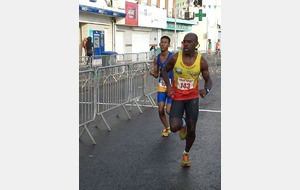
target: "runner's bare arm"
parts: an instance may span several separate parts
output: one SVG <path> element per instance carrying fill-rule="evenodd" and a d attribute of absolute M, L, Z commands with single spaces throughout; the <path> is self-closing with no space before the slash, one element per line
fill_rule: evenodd
<path fill-rule="evenodd" d="M 154 66 L 152 70 L 150 70 L 150 75 L 151 75 L 156 78 L 158 78 L 158 67 L 157 60 L 157 56 L 155 57 L 153 62 Z"/>
<path fill-rule="evenodd" d="M 176 62 L 177 61 L 178 53 L 174 53 L 176 54 L 173 54 L 165 65 L 162 70 L 162 77 L 164 80 L 167 87 L 167 89 L 171 87 L 170 81 L 169 79 L 168 72 L 172 70 L 173 69 Z"/>
<path fill-rule="evenodd" d="M 207 60 L 206 62 L 205 58 L 201 57 L 200 63 L 201 67 L 202 76 L 205 82 L 204 87 L 204 89 L 200 89 L 199 92 L 200 96 L 203 98 L 205 97 L 212 87 L 212 81 L 211 81 L 209 72 L 208 67 Z"/>

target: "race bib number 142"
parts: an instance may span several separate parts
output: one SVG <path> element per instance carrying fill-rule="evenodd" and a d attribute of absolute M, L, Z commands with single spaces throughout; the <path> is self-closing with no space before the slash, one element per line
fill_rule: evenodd
<path fill-rule="evenodd" d="M 159 83 L 160 86 L 164 88 L 166 88 L 166 85 L 164 80 L 162 79 L 164 78 L 160 78 Z M 171 79 L 169 79 L 170 83 L 171 85 Z"/>

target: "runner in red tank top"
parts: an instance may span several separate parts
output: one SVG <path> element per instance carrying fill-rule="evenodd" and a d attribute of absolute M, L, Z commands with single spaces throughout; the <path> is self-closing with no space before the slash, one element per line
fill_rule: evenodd
<path fill-rule="evenodd" d="M 176 132 L 180 130 L 179 134 L 181 138 L 186 140 L 185 147 L 182 157 L 182 166 L 187 167 L 191 166 L 189 159 L 189 152 L 194 142 L 196 135 L 196 124 L 198 119 L 199 107 L 199 94 L 203 99 L 212 87 L 212 82 L 209 74 L 207 61 L 195 49 L 198 45 L 198 36 L 194 33 L 189 33 L 185 35 L 183 42 L 183 51 L 173 54 L 162 70 L 162 75 L 167 87 L 166 93 L 167 91 L 168 96 L 174 95 L 170 112 L 170 128 L 172 132 Z M 205 82 L 204 89 L 197 90 L 200 72 Z M 173 70 L 174 76 L 174 85 L 172 86 L 169 81 L 168 72 Z M 187 128 L 182 127 L 182 117 L 185 111 Z"/>

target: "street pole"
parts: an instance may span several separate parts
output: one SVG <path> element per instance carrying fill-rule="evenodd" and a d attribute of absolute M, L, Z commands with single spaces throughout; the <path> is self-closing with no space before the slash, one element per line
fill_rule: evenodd
<path fill-rule="evenodd" d="M 174 43 L 174 50 L 178 49 L 176 48 L 177 46 L 177 34 L 176 29 L 177 25 L 176 21 L 177 17 L 177 12 L 176 3 L 175 5 L 175 9 L 174 7 L 175 13 L 175 18 L 174 33 L 175 38 Z"/>
<path fill-rule="evenodd" d="M 206 16 L 207 20 L 207 28 L 206 41 L 206 54 L 207 52 L 208 48 L 207 50 L 208 46 L 207 48 L 208 44 L 208 16 Z"/>

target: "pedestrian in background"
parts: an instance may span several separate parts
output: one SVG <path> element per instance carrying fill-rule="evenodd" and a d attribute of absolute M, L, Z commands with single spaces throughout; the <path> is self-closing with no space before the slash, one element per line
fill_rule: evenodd
<path fill-rule="evenodd" d="M 209 74 L 207 61 L 205 59 L 201 54 L 195 51 L 195 48 L 199 45 L 198 36 L 194 33 L 189 33 L 185 35 L 183 42 L 183 50 L 173 54 L 162 70 L 162 75 L 167 87 L 166 92 L 169 97 L 173 96 L 169 119 L 171 132 L 175 132 L 179 131 L 179 135 L 182 140 L 185 139 L 185 148 L 182 155 L 182 161 L 181 165 L 184 167 L 190 167 L 191 165 L 189 158 L 189 152 L 196 138 L 196 124 L 198 119 L 199 109 L 199 95 L 203 98 L 207 95 L 212 87 L 212 82 Z M 200 72 L 205 82 L 204 89 L 198 89 L 199 79 Z M 173 86 L 169 81 L 170 79 L 168 73 L 173 69 L 174 79 Z M 182 118 L 185 111 L 186 119 L 186 126 L 183 125 Z"/>
<path fill-rule="evenodd" d="M 210 56 L 212 47 L 211 39 L 208 39 L 208 53 Z"/>
<path fill-rule="evenodd" d="M 85 37 L 82 42 L 82 47 L 83 51 L 81 52 L 84 52 L 83 56 L 86 56 L 86 46 L 87 38 Z"/>
<path fill-rule="evenodd" d="M 156 50 L 155 46 L 151 46 L 150 51 L 151 55 L 151 59 L 153 59 L 156 55 Z"/>
<path fill-rule="evenodd" d="M 216 44 L 216 52 L 219 57 L 221 56 L 220 47 L 221 49 L 220 40 L 219 38 Z"/>
<path fill-rule="evenodd" d="M 86 48 L 86 56 L 88 56 L 87 65 L 88 66 L 92 66 L 92 62 L 93 50 L 94 46 L 93 48 L 92 38 L 89 36 L 88 38 L 87 36 L 87 41 L 85 46 Z"/>

